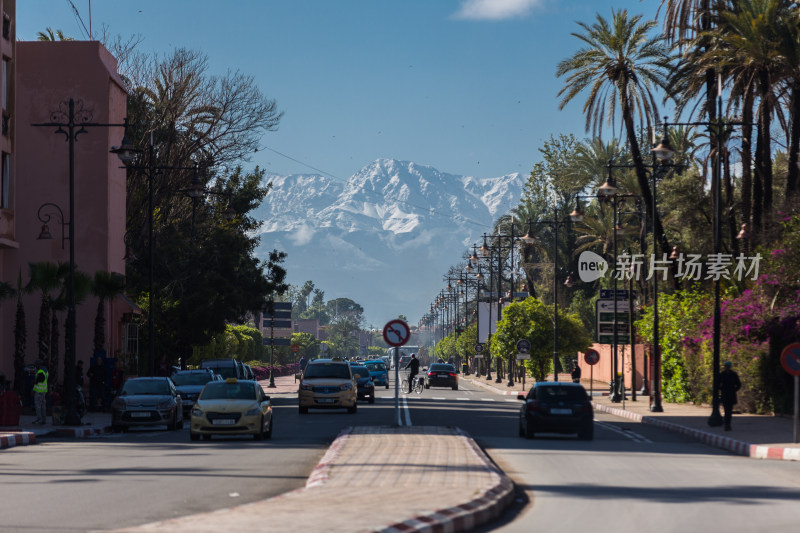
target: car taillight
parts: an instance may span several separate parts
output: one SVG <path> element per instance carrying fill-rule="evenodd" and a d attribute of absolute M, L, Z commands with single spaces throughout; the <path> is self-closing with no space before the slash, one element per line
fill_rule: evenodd
<path fill-rule="evenodd" d="M 458 376 L 454 373 L 449 373 L 449 376 L 452 377 L 456 377 Z"/>
<path fill-rule="evenodd" d="M 435 375 L 435 373 L 433 372 L 429 372 L 426 374 L 430 377 Z"/>
<path fill-rule="evenodd" d="M 591 413 L 593 412 L 593 408 L 591 402 L 583 402 L 581 411 L 584 413 Z"/>
<path fill-rule="evenodd" d="M 528 411 L 541 411 L 541 406 L 539 400 L 527 400 L 527 407 Z"/>

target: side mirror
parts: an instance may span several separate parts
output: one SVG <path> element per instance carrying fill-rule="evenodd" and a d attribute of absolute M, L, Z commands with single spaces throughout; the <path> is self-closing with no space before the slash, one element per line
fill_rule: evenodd
<path fill-rule="evenodd" d="M 423 372 L 427 372 L 428 371 L 428 367 L 426 366 L 422 368 Z"/>
<path fill-rule="evenodd" d="M 264 397 L 263 401 L 266 402 L 270 402 L 270 396 L 264 396 Z"/>

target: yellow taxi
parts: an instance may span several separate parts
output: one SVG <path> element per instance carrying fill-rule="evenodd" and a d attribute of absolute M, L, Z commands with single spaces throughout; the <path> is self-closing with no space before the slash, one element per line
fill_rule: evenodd
<path fill-rule="evenodd" d="M 257 441 L 272 436 L 273 419 L 272 406 L 269 398 L 257 382 L 249 380 L 239 380 L 235 378 L 229 378 L 224 381 L 211 381 L 205 385 L 192 408 L 190 422 L 190 440 L 197 441 L 201 437 L 207 441 L 213 435 L 233 435 L 252 434 Z"/>
<path fill-rule="evenodd" d="M 340 358 L 312 360 L 308 363 L 303 373 L 298 392 L 300 414 L 307 414 L 309 408 L 346 408 L 351 413 L 357 413 L 357 387 L 349 364 Z"/>

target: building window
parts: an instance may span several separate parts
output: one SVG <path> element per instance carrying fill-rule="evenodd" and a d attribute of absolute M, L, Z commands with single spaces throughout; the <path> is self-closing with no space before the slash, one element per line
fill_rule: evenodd
<path fill-rule="evenodd" d="M 11 154 L 3 152 L 2 155 L 0 174 L 0 208 L 10 208 L 10 197 L 11 165 Z"/>
<path fill-rule="evenodd" d="M 129 365 L 127 369 L 126 369 L 129 373 L 135 371 L 136 375 L 141 375 L 139 364 L 139 329 L 137 324 L 133 323 L 123 323 L 123 358 Z"/>
<path fill-rule="evenodd" d="M 3 38 L 8 40 L 10 37 L 10 28 L 11 20 L 9 15 L 5 12 L 3 12 L 3 29 L 2 27 Z"/>

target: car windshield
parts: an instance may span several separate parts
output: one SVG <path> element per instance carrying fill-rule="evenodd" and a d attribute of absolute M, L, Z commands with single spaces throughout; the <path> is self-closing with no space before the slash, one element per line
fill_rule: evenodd
<path fill-rule="evenodd" d="M 438 371 L 455 372 L 455 368 L 453 365 L 447 364 L 432 364 L 429 369 L 429 371 Z"/>
<path fill-rule="evenodd" d="M 316 364 L 309 364 L 306 368 L 304 375 L 305 378 L 326 378 L 349 379 L 351 378 L 350 370 L 348 365 L 339 363 L 318 363 Z"/>
<path fill-rule="evenodd" d="M 217 400 L 222 399 L 245 400 L 256 400 L 256 393 L 255 389 L 251 383 L 238 383 L 214 382 L 206 385 L 200 396 L 199 400 Z"/>
<path fill-rule="evenodd" d="M 546 401 L 582 401 L 587 399 L 587 395 L 585 391 L 582 387 L 543 386 L 542 386 L 535 388 L 536 399 Z"/>
<path fill-rule="evenodd" d="M 170 395 L 170 389 L 166 379 L 149 379 L 147 380 L 130 380 L 125 383 L 120 394 L 121 396 L 138 395 Z"/>
<path fill-rule="evenodd" d="M 208 367 L 216 373 L 220 375 L 224 378 L 237 378 L 235 366 L 220 366 L 218 367 Z"/>
<path fill-rule="evenodd" d="M 371 371 L 385 371 L 386 367 L 383 362 L 369 362 L 364 365 Z"/>
<path fill-rule="evenodd" d="M 357 379 L 366 378 L 370 377 L 369 370 L 364 366 L 356 366 L 351 368 L 351 369 L 353 373 L 357 378 Z"/>
<path fill-rule="evenodd" d="M 199 372 L 185 373 L 179 372 L 172 376 L 173 383 L 177 386 L 197 386 L 204 385 L 213 379 L 212 374 L 205 372 Z"/>

